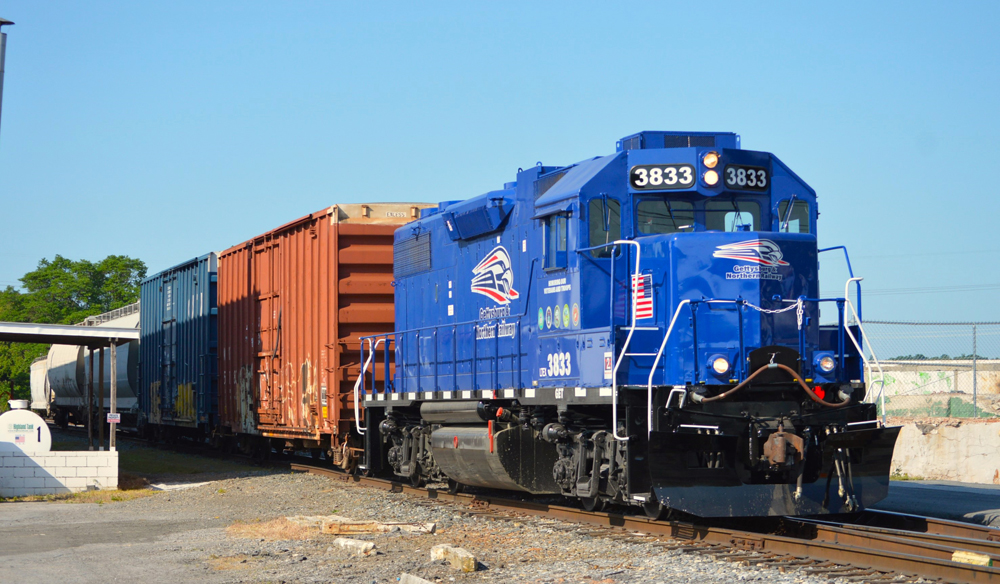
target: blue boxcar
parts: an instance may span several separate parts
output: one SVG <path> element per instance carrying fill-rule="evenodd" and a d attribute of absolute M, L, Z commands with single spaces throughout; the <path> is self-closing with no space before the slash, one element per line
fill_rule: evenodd
<path fill-rule="evenodd" d="M 218 414 L 217 349 L 217 254 L 209 253 L 163 271 L 141 282 L 140 359 L 141 391 L 139 397 L 141 411 L 139 425 L 144 430 L 162 433 L 184 433 L 196 436 L 208 435 L 214 427 Z"/>

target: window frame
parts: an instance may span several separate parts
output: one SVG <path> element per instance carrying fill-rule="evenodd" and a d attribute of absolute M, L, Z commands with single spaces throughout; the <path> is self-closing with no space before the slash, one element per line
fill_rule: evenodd
<path fill-rule="evenodd" d="M 588 236 L 588 245 L 592 247 L 622 239 L 622 212 L 623 202 L 614 197 L 595 197 L 589 200 L 587 204 L 588 220 L 587 224 Z M 597 259 L 610 259 L 612 255 L 612 246 L 590 250 L 591 257 Z M 604 204 L 606 200 L 609 211 L 608 229 L 604 229 Z M 606 242 L 594 241 L 595 233 L 607 233 Z M 617 225 L 612 221 L 611 204 L 617 205 Z M 595 230 L 595 222 L 600 226 Z M 617 236 L 612 236 L 617 230 Z"/>
<path fill-rule="evenodd" d="M 554 213 L 543 218 L 543 270 L 547 272 L 568 269 L 569 227 L 571 213 L 567 212 Z M 556 227 L 555 240 L 552 240 L 553 223 Z M 550 249 L 551 243 L 555 243 L 555 249 Z M 561 242 L 563 249 L 558 249 Z"/>
<path fill-rule="evenodd" d="M 775 220 L 774 231 L 778 233 L 797 233 L 814 234 L 815 231 L 812 213 L 812 207 L 809 201 L 799 198 L 789 197 L 778 201 L 775 207 Z M 788 203 L 791 203 L 792 213 L 794 214 L 796 207 L 801 206 L 805 206 L 806 216 L 806 231 L 799 230 L 795 232 L 789 231 L 782 231 L 782 225 L 784 221 L 784 214 L 781 208 L 783 204 L 786 205 L 784 212 L 788 212 Z M 791 224 L 791 215 L 789 221 Z"/>

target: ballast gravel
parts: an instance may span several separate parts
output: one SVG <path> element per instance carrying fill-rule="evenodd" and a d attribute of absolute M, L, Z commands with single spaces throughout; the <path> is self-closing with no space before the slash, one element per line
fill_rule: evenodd
<path fill-rule="evenodd" d="M 59 505 L 69 521 L 86 506 L 98 525 L 117 526 L 145 523 L 153 533 L 144 538 L 77 547 L 69 553 L 48 552 L 16 556 L 19 561 L 39 566 L 38 576 L 65 582 L 111 581 L 256 583 L 271 582 L 367 584 L 395 583 L 404 572 L 434 582 L 476 583 L 481 582 L 570 584 L 764 582 L 778 584 L 830 582 L 830 578 L 747 566 L 667 549 L 648 543 L 632 543 L 584 533 L 594 529 L 560 521 L 524 516 L 492 521 L 456 504 L 435 504 L 420 498 L 320 476 L 282 472 L 263 472 L 211 482 L 193 488 L 163 492 L 144 498 L 96 506 L 60 503 L 34 503 L 22 505 Z M 305 540 L 270 540 L 264 537 L 236 537 L 227 527 L 237 523 L 253 525 L 288 516 L 336 514 L 358 520 L 393 522 L 435 522 L 435 534 L 396 532 L 350 536 L 376 545 L 372 552 L 363 556 L 333 543 L 337 536 L 319 534 L 318 528 Z M 430 549 L 438 544 L 449 544 L 469 551 L 480 561 L 477 572 L 460 573 L 445 561 L 432 561 Z"/>

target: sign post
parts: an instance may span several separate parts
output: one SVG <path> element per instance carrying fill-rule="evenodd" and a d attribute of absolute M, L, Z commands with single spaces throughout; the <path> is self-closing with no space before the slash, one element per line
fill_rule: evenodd
<path fill-rule="evenodd" d="M 110 412 L 108 415 L 108 421 L 110 425 L 109 447 L 109 451 L 115 451 L 116 445 L 116 431 L 117 425 L 120 421 L 120 414 L 116 413 L 116 394 L 117 372 L 117 347 L 118 339 L 111 339 L 110 356 Z"/>
<path fill-rule="evenodd" d="M 3 88 L 4 70 L 6 39 L 6 34 L 2 32 L 2 27 L 8 25 L 13 25 L 14 22 L 1 18 L 0 19 L 0 116 L 2 116 L 2 106 Z"/>

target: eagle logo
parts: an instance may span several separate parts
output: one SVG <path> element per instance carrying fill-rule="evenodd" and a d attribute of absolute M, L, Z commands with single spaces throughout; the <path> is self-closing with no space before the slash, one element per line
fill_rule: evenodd
<path fill-rule="evenodd" d="M 474 275 L 471 285 L 472 292 L 486 296 L 501 305 L 507 305 L 510 301 L 519 297 L 519 293 L 514 290 L 510 256 L 504 246 L 497 246 L 481 261 L 472 270 Z"/>
<path fill-rule="evenodd" d="M 783 255 L 778 245 L 772 241 L 764 239 L 759 239 L 718 246 L 712 257 L 730 259 L 770 266 L 786 266 L 790 264 L 783 260 Z"/>

